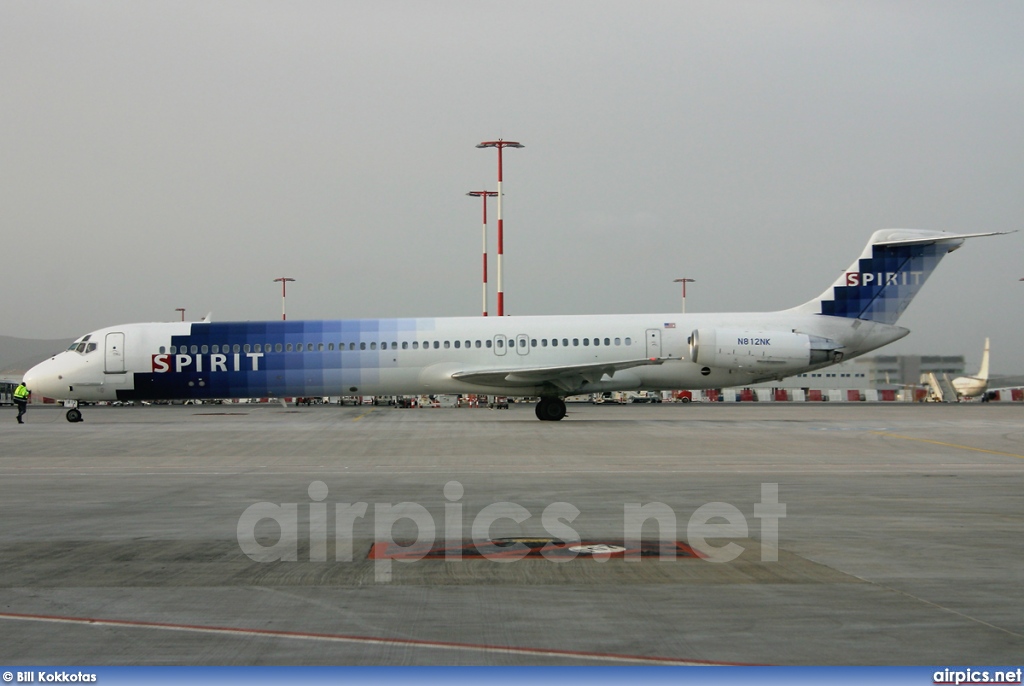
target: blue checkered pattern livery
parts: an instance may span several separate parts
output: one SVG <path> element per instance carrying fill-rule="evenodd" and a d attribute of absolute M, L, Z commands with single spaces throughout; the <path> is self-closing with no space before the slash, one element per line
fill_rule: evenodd
<path fill-rule="evenodd" d="M 119 398 L 173 399 L 180 398 L 272 397 L 286 394 L 288 389 L 303 388 L 309 396 L 342 395 L 350 388 L 378 382 L 381 370 L 396 366 L 392 352 L 383 349 L 382 343 L 412 332 L 428 332 L 434 329 L 434 319 L 359 320 L 258 322 L 193 324 L 190 334 L 172 337 L 171 346 L 178 354 L 163 355 L 173 373 L 135 373 L 133 390 L 118 391 Z M 174 365 L 180 355 L 188 358 L 180 372 Z"/>
<path fill-rule="evenodd" d="M 949 249 L 949 245 L 933 243 L 924 245 L 872 245 L 872 257 L 860 259 L 857 264 L 858 271 L 846 273 L 840 284 L 833 287 L 833 298 L 821 301 L 821 314 L 840 317 L 861 319 L 890 324 L 894 324 L 924 283 L 929 275 Z"/>

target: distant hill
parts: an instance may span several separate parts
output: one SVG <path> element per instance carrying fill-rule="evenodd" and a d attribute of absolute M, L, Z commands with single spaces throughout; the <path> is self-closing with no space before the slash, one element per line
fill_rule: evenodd
<path fill-rule="evenodd" d="M 9 378 L 17 381 L 19 376 L 37 363 L 67 348 L 74 339 L 57 339 L 53 340 L 25 339 L 6 336 L 0 336 L 0 377 Z"/>

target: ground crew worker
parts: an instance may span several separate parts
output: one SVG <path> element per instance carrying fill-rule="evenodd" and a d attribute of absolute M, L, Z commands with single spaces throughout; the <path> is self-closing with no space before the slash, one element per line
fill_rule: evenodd
<path fill-rule="evenodd" d="M 18 408 L 17 422 L 20 424 L 24 424 L 22 417 L 26 413 L 27 403 L 30 395 L 30 391 L 25 385 L 23 381 L 15 388 L 13 395 L 13 399 Z"/>

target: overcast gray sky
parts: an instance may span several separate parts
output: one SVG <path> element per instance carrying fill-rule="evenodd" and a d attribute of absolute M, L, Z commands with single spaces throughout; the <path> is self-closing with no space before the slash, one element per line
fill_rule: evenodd
<path fill-rule="evenodd" d="M 480 202 L 464 193 L 495 186 L 497 154 L 474 146 L 500 136 L 527 146 L 505 153 L 506 311 L 513 315 L 676 311 L 681 303 L 674 277 L 696 278 L 688 293 L 689 311 L 756 311 L 792 307 L 817 295 L 856 258 L 874 229 L 896 227 L 963 231 L 1014 230 L 1024 224 L 1024 2 L 1013 2 L 499 1 L 148 2 L 7 0 L 0 5 L 0 209 L 6 290 L 0 333 L 29 338 L 71 337 L 111 324 L 175 319 L 180 306 L 194 319 L 211 310 L 218 321 L 279 318 L 279 276 L 290 276 L 289 318 L 476 315 L 480 307 Z M 913 332 L 886 352 L 965 355 L 976 366 L 985 336 L 992 337 L 994 373 L 1023 372 L 1024 234 L 971 241 L 946 259 L 899 323 Z"/>

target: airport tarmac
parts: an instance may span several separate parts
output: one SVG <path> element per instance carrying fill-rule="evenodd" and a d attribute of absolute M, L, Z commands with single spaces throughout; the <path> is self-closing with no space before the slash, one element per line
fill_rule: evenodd
<path fill-rule="evenodd" d="M 530 404 L 499 410 L 257 405 L 84 408 L 84 423 L 66 423 L 61 408 L 32 406 L 22 427 L 11 409 L 0 412 L 0 660 L 4 665 L 131 664 L 690 664 L 1019 664 L 1024 647 L 1024 404 L 717 404 L 614 406 L 571 404 L 564 422 L 537 422 Z M 470 537 L 474 522 L 492 522 L 486 537 L 526 546 L 564 537 L 566 527 L 599 551 L 615 551 L 640 504 L 676 523 L 675 536 L 648 521 L 643 540 L 680 542 L 673 560 L 663 550 L 634 561 L 586 554 L 559 561 L 538 557 L 502 562 L 486 558 L 451 559 L 388 560 L 391 553 L 421 554 L 425 527 L 433 523 L 436 541 Z M 733 526 L 717 530 L 700 557 L 689 521 L 709 513 L 727 514 Z M 249 554 L 283 556 L 294 511 L 297 560 L 258 561 Z M 729 562 L 710 561 L 720 551 L 741 553 Z M 554 522 L 543 515 L 572 513 L 579 516 Z M 772 543 L 771 522 L 778 523 L 777 552 Z"/>

